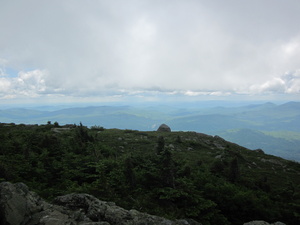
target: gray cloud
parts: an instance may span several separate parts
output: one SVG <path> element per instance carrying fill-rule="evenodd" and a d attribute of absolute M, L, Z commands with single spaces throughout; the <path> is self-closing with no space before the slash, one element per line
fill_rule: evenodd
<path fill-rule="evenodd" d="M 217 95 L 228 95 L 228 93 L 262 93 L 266 92 L 299 93 L 300 86 L 298 75 L 288 80 L 286 75 L 287 71 L 300 71 L 300 32 L 298 27 L 300 4 L 298 0 L 276 1 L 267 0 L 259 1 L 198 1 L 194 0 L 180 1 L 91 1 L 41 1 L 35 0 L 21 1 L 13 0 L 11 1 L 1 1 L 0 14 L 0 26 L 1 30 L 0 41 L 0 86 L 1 96 L 17 96 L 23 93 L 34 96 L 56 94 L 79 96 L 145 92 L 155 88 L 161 92 L 180 93 L 190 96 L 195 96 L 205 93 Z M 9 68 L 31 74 L 31 79 L 27 78 L 18 83 L 15 78 L 4 73 Z M 43 71 L 39 77 L 31 71 Z"/>

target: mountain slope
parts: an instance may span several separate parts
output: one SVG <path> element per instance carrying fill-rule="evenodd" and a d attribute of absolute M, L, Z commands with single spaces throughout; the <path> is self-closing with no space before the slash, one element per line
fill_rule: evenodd
<path fill-rule="evenodd" d="M 105 201 L 112 201 L 124 208 L 138 210 L 172 219 L 191 218 L 203 224 L 242 224 L 251 220 L 281 221 L 287 224 L 299 224 L 300 218 L 296 212 L 300 209 L 300 164 L 258 151 L 252 151 L 216 136 L 193 132 L 151 132 L 131 130 L 107 129 L 96 127 L 89 129 L 81 124 L 74 127 L 60 127 L 56 124 L 28 126 L 22 125 L 0 124 L 0 181 L 23 182 L 39 194 L 46 198 L 51 199 L 55 196 L 71 193 L 88 193 L 100 198 Z"/>

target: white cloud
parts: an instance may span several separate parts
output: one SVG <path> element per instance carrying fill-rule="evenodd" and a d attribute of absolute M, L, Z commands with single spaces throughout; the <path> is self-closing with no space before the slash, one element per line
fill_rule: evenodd
<path fill-rule="evenodd" d="M 300 34 L 299 27 L 300 15 L 298 11 L 300 4 L 298 0 L 277 1 L 267 0 L 262 1 L 256 0 L 243 2 L 235 0 L 223 1 L 213 1 L 191 0 L 183 1 L 129 0 L 125 2 L 120 0 L 112 1 L 41 1 L 37 0 L 19 1 L 4 1 L 0 8 L 0 66 L 1 84 L 0 88 L 2 96 L 35 96 L 57 94 L 64 96 L 99 96 L 137 93 L 137 95 L 153 90 L 164 93 L 180 93 L 185 96 L 199 96 L 204 95 L 225 96 L 237 93 L 257 94 L 266 93 L 299 93 L 299 77 L 294 74 L 292 78 L 287 78 L 286 71 L 300 71 Z M 18 71 L 28 71 L 18 74 L 16 78 L 5 76 L 6 72 L 5 68 L 12 68 Z"/>
<path fill-rule="evenodd" d="M 287 85 L 286 93 L 300 93 L 300 70 L 298 70 L 292 73 L 289 73 L 285 74 L 285 78 Z"/>
<path fill-rule="evenodd" d="M 0 93 L 4 93 L 9 91 L 10 90 L 11 82 L 7 79 L 3 77 L 0 77 Z"/>
<path fill-rule="evenodd" d="M 260 85 L 256 86 L 257 90 L 257 91 L 262 92 L 284 92 L 286 90 L 285 81 L 280 78 L 275 77 L 275 78 L 264 83 Z"/>
<path fill-rule="evenodd" d="M 191 90 L 183 92 L 184 95 L 189 96 L 195 97 L 196 96 L 228 96 L 232 94 L 233 93 L 228 92 L 216 91 L 205 91 L 207 92 L 199 91 L 189 91 Z"/>
<path fill-rule="evenodd" d="M 34 71 L 24 72 L 20 72 L 19 75 L 16 80 L 16 84 L 15 85 L 19 88 L 23 89 L 24 90 L 30 90 L 33 92 L 39 93 L 40 92 L 44 92 L 46 89 L 45 81 L 44 77 L 46 73 L 45 71 L 35 70 Z"/>
<path fill-rule="evenodd" d="M 45 76 L 47 75 L 47 71 L 38 70 L 34 70 L 32 71 L 28 71 L 26 72 L 20 71 L 17 77 L 11 77 L 7 76 L 7 75 L 0 78 L 0 96 L 5 99 L 7 98 L 20 97 L 36 97 L 41 94 L 42 94 L 47 91 L 46 90 Z"/>
<path fill-rule="evenodd" d="M 300 70 L 299 70 L 292 72 L 288 72 L 283 75 L 279 77 L 275 77 L 261 84 L 256 84 L 251 86 L 249 90 L 252 93 L 278 93 L 285 94 L 283 93 L 294 94 L 300 94 Z"/>

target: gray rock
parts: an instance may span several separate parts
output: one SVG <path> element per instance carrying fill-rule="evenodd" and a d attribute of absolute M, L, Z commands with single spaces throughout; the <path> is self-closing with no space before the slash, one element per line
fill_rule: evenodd
<path fill-rule="evenodd" d="M 26 224 L 32 214 L 41 211 L 44 205 L 40 197 L 34 193 L 29 191 L 27 186 L 21 183 L 17 183 L 14 185 L 8 182 L 2 182 L 0 185 L 0 211 L 1 219 L 0 224 L 12 224 L 10 225 L 18 224 L 23 225 L 21 224 Z"/>
<path fill-rule="evenodd" d="M 165 124 L 161 124 L 157 130 L 157 131 L 162 132 L 171 132 L 171 130 L 169 126 Z"/>
<path fill-rule="evenodd" d="M 111 225 L 107 222 L 82 222 L 84 223 L 79 223 L 79 225 Z"/>
<path fill-rule="evenodd" d="M 58 197 L 50 204 L 46 202 L 33 192 L 30 192 L 25 184 L 20 183 L 14 184 L 7 182 L 2 182 L 0 185 L 0 224 L 3 225 L 72 225 L 154 225 L 202 225 L 194 220 L 177 220 L 173 221 L 160 217 L 140 212 L 136 210 L 126 210 L 113 204 L 115 203 L 102 201 L 91 195 L 85 194 L 70 194 Z"/>
<path fill-rule="evenodd" d="M 168 220 L 164 218 L 140 212 L 136 210 L 129 210 L 129 211 L 117 206 L 113 203 L 102 201 L 98 199 L 93 196 L 86 194 L 71 194 L 63 196 L 57 197 L 54 201 L 54 203 L 65 207 L 69 209 L 76 210 L 83 210 L 86 216 L 93 221 L 105 221 L 112 225 L 144 225 L 142 224 L 151 225 L 159 224 L 172 225 L 189 225 L 190 223 L 185 220 L 180 220 L 174 221 Z"/>
<path fill-rule="evenodd" d="M 71 130 L 71 128 L 51 128 L 51 132 L 52 131 L 56 133 L 58 133 L 65 132 Z"/>
<path fill-rule="evenodd" d="M 220 155 L 218 155 L 214 157 L 216 158 L 214 159 L 220 159 L 224 156 Z"/>
<path fill-rule="evenodd" d="M 245 225 L 270 225 L 270 224 L 264 221 L 253 221 L 249 222 L 243 224 Z"/>
<path fill-rule="evenodd" d="M 169 144 L 168 147 L 170 150 L 174 151 L 175 150 L 175 146 L 173 144 Z"/>
<path fill-rule="evenodd" d="M 286 225 L 284 223 L 280 222 L 276 222 L 271 224 L 267 222 L 263 221 L 253 221 L 249 222 L 243 224 L 245 225 Z"/>

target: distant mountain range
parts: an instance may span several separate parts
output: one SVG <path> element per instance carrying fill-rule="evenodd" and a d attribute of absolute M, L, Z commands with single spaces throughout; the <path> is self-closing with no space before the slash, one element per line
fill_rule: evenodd
<path fill-rule="evenodd" d="M 275 132 L 264 132 L 255 130 L 247 129 L 238 129 L 234 130 L 229 130 L 217 132 L 218 135 L 229 141 L 238 143 L 239 144 L 250 149 L 263 149 L 266 153 L 274 155 L 280 156 L 287 159 L 299 161 L 300 163 L 300 133 L 298 132 L 279 131 Z"/>
<path fill-rule="evenodd" d="M 169 125 L 172 130 L 183 131 L 193 131 L 221 136 L 227 140 L 237 143 L 251 149 L 261 148 L 267 153 L 276 155 L 293 160 L 300 161 L 300 102 L 289 102 L 284 104 L 278 105 L 271 103 L 257 104 L 235 107 L 219 107 L 201 108 L 191 105 L 187 107 L 178 105 L 168 106 L 164 105 L 146 106 L 97 106 L 70 108 L 61 109 L 52 111 L 44 110 L 17 108 L 0 110 L 0 122 L 5 123 L 44 124 L 50 121 L 55 122 L 56 120 L 60 124 L 78 124 L 81 122 L 87 126 L 102 126 L 106 128 L 132 129 L 148 131 L 156 130 L 160 124 L 165 123 Z"/>

